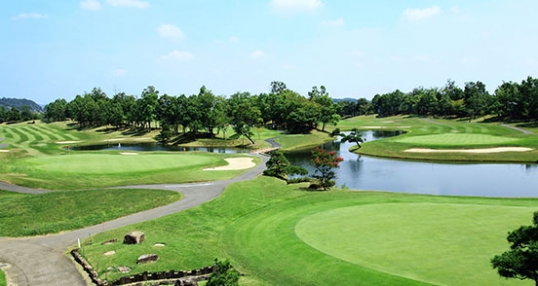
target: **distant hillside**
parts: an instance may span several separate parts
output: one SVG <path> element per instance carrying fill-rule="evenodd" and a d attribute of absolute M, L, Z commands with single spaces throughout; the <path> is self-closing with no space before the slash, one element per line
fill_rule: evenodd
<path fill-rule="evenodd" d="M 3 97 L 5 98 L 0 98 L 0 106 L 4 106 L 8 109 L 10 109 L 13 107 L 17 108 L 17 109 L 21 110 L 23 106 L 29 106 L 30 110 L 34 112 L 42 113 L 43 112 L 43 108 L 32 100 L 24 99 L 11 98 L 7 98 Z"/>
<path fill-rule="evenodd" d="M 333 102 L 336 103 L 337 103 L 341 101 L 351 102 L 355 102 L 358 100 L 354 98 L 333 98 Z"/>

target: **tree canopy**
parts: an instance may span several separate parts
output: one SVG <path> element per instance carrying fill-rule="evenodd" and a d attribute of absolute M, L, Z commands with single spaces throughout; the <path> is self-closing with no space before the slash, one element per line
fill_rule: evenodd
<path fill-rule="evenodd" d="M 508 233 L 507 239 L 510 244 L 510 249 L 500 255 L 496 255 L 491 261 L 493 268 L 497 270 L 499 275 L 507 278 L 526 279 L 532 279 L 538 286 L 538 211 L 533 214 L 533 224 L 529 226 L 522 226 L 515 230 Z"/>

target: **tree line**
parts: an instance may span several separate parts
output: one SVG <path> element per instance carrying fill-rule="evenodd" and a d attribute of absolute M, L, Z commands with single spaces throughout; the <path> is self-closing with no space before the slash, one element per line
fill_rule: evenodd
<path fill-rule="evenodd" d="M 273 81 L 269 93 L 251 94 L 247 92 L 237 92 L 227 97 L 215 94 L 203 85 L 197 94 L 173 96 L 166 94 L 160 95 L 158 90 L 152 86 L 145 88 L 139 97 L 121 92 L 110 98 L 99 88 L 93 88 L 91 92 L 76 96 L 72 101 L 68 102 L 64 99 L 58 99 L 44 107 L 43 119 L 49 122 L 70 119 L 76 121 L 81 128 L 109 125 L 119 128 L 126 127 L 136 127 L 148 129 L 160 127 L 163 140 L 175 135 L 188 133 L 196 139 L 200 135 L 212 137 L 217 133 L 221 132 L 225 135 L 230 126 L 236 134 L 246 136 L 252 143 L 252 128 L 269 124 L 274 128 L 284 129 L 291 133 L 303 133 L 319 127 L 324 130 L 326 124 L 336 124 L 340 119 L 334 103 L 324 86 L 314 86 L 307 97 L 287 88 L 283 82 Z"/>
<path fill-rule="evenodd" d="M 428 88 L 418 87 L 407 93 L 397 90 L 383 94 L 377 94 L 369 101 L 363 98 L 356 101 L 338 102 L 337 107 L 339 114 L 343 117 L 370 114 L 377 114 L 381 117 L 400 115 L 407 115 L 469 118 L 470 119 L 486 115 L 494 115 L 500 120 L 538 120 L 538 80 L 529 76 L 520 83 L 514 82 L 503 82 L 491 95 L 486 89 L 485 84 L 479 81 L 465 83 L 463 88 L 458 87 L 454 81 L 448 80 L 445 86 L 441 88 Z"/>

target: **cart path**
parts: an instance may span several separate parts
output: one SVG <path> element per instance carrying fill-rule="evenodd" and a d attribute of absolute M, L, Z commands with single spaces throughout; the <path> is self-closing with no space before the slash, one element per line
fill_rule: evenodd
<path fill-rule="evenodd" d="M 501 126 L 506 127 L 511 129 L 516 130 L 528 135 L 531 134 L 535 134 L 532 132 L 527 130 L 514 126 L 506 124 L 501 124 Z"/>
<path fill-rule="evenodd" d="M 77 230 L 51 235 L 36 237 L 14 238 L 0 238 L 0 263 L 6 263 L 10 266 L 1 268 L 7 273 L 8 285 L 16 286 L 37 285 L 57 285 L 62 286 L 89 285 L 79 272 L 70 258 L 64 254 L 71 246 L 76 245 L 78 238 L 83 239 L 98 233 L 144 221 L 151 220 L 197 206 L 213 199 L 222 193 L 230 183 L 254 179 L 262 173 L 269 158 L 260 154 L 262 162 L 233 179 L 213 182 L 185 184 L 168 184 L 125 186 L 121 188 L 139 188 L 167 190 L 179 192 L 185 195 L 183 199 L 168 205 L 137 213 L 100 224 Z M 47 190 L 34 190 L 4 183 L 0 183 L 0 189 L 11 191 L 35 194 L 47 192 Z"/>

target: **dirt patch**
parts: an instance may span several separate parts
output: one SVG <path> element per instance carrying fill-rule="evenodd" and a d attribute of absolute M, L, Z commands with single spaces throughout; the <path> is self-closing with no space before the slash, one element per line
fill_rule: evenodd
<path fill-rule="evenodd" d="M 226 166 L 211 168 L 204 169 L 204 171 L 217 170 L 241 170 L 250 168 L 255 166 L 255 163 L 254 163 L 252 158 L 245 157 L 243 158 L 229 158 L 225 159 L 228 163 L 228 165 Z"/>
<path fill-rule="evenodd" d="M 417 148 L 413 148 L 405 150 L 404 152 L 417 153 L 447 153 L 451 152 L 458 153 L 489 153 L 512 152 L 523 152 L 532 151 L 532 148 L 520 147 L 498 147 L 496 148 L 470 149 L 437 149 Z"/>
<path fill-rule="evenodd" d="M 80 141 L 57 141 L 56 144 L 70 144 L 82 142 L 83 141 L 78 140 Z"/>
<path fill-rule="evenodd" d="M 123 155 L 132 156 L 135 155 L 139 155 L 139 153 L 127 152 L 122 152 L 118 154 Z"/>

